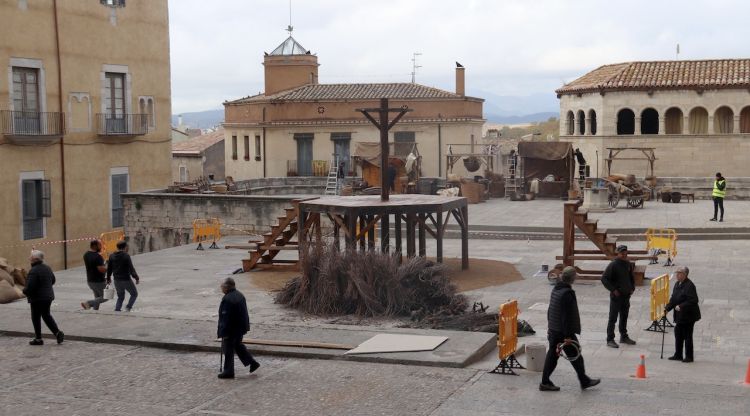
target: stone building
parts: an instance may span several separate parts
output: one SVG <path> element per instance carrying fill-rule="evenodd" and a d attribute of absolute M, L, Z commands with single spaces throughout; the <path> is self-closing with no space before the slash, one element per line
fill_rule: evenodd
<path fill-rule="evenodd" d="M 334 153 L 347 162 L 355 150 L 357 142 L 379 141 L 379 131 L 358 112 L 358 108 L 378 107 L 380 98 L 389 98 L 391 107 L 407 106 L 412 109 L 390 132 L 389 140 L 395 143 L 395 152 L 405 157 L 415 142 L 422 157 L 422 172 L 424 176 L 444 176 L 446 172 L 445 152 L 449 144 L 469 145 L 473 141 L 480 142 L 483 122 L 483 99 L 465 96 L 464 67 L 456 67 L 456 92 L 451 92 L 414 83 L 382 83 L 318 84 L 318 57 L 304 48 L 291 36 L 274 50 L 264 55 L 265 79 L 265 93 L 224 103 L 225 111 L 226 174 L 238 180 L 245 179 L 293 175 L 312 176 L 314 162 L 329 163 Z M 460 163 L 455 173 L 466 173 Z"/>
<path fill-rule="evenodd" d="M 29 251 L 33 245 L 47 252 L 47 262 L 55 268 L 80 264 L 83 252 L 88 248 L 88 238 L 123 225 L 123 208 L 119 193 L 164 187 L 170 182 L 170 118 L 171 108 L 168 17 L 167 0 L 1 0 L 0 5 L 0 65 L 7 69 L 7 76 L 0 77 L 0 191 L 4 206 L 0 213 L 0 255 L 19 265 L 26 264 Z M 76 240 L 67 244 L 59 241 Z"/>
<path fill-rule="evenodd" d="M 193 181 L 201 177 L 210 178 L 217 181 L 225 179 L 224 170 L 225 163 L 224 134 L 223 128 L 219 130 L 172 144 L 172 179 L 176 182 L 186 182 Z"/>
<path fill-rule="evenodd" d="M 750 177 L 750 166 L 747 162 L 750 154 L 750 59 L 632 62 L 602 66 L 555 91 L 560 101 L 560 140 L 571 141 L 582 150 L 590 164 L 594 176 L 597 153 L 600 174 L 606 174 L 604 159 L 610 147 L 650 147 L 655 149 L 655 173 L 656 177 L 711 178 L 718 170 L 728 177 Z M 613 172 L 645 175 L 647 163 L 641 160 L 623 160 L 612 163 Z M 639 152 L 621 155 L 625 157 L 637 157 Z"/>

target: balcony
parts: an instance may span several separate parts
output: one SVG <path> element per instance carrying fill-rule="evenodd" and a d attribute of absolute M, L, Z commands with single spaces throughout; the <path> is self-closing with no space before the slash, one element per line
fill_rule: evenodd
<path fill-rule="evenodd" d="M 95 116 L 97 116 L 97 134 L 101 136 L 107 136 L 130 137 L 148 134 L 148 114 L 104 114 L 100 113 Z"/>
<path fill-rule="evenodd" d="M 7 139 L 16 144 L 48 144 L 53 142 L 62 138 L 65 132 L 64 123 L 65 113 L 34 112 L 28 111 L 12 111 L 4 110 L 0 112 L 0 122 L 2 129 L 2 133 Z"/>
<path fill-rule="evenodd" d="M 287 177 L 305 176 L 322 177 L 329 175 L 328 161 L 320 160 L 309 160 L 305 161 L 291 160 L 287 160 Z"/>

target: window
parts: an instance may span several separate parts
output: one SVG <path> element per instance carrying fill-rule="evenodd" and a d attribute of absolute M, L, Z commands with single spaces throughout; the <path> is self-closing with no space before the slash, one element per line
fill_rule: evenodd
<path fill-rule="evenodd" d="M 146 113 L 148 116 L 148 125 L 151 129 L 155 128 L 155 119 L 156 115 L 155 112 L 154 99 L 152 98 L 148 98 L 147 100 Z"/>
<path fill-rule="evenodd" d="M 122 227 L 124 223 L 124 209 L 122 204 L 121 193 L 128 193 L 129 183 L 129 176 L 127 168 L 113 168 L 111 172 L 111 202 L 112 210 L 111 215 L 113 228 Z"/>
<path fill-rule="evenodd" d="M 572 111 L 568 111 L 566 121 L 567 119 L 567 134 L 570 135 L 574 135 L 575 133 L 575 127 L 574 114 Z"/>
<path fill-rule="evenodd" d="M 597 118 L 595 110 L 591 109 L 590 111 L 589 109 L 590 129 L 590 134 L 592 135 L 596 135 L 597 131 Z"/>
<path fill-rule="evenodd" d="M 100 4 L 105 5 L 111 7 L 125 7 L 125 0 L 100 0 Z"/>
<path fill-rule="evenodd" d="M 237 137 L 238 136 L 234 135 L 232 137 L 232 158 L 233 160 L 237 160 L 238 158 L 238 152 Z"/>
<path fill-rule="evenodd" d="M 342 162 L 344 163 L 344 173 L 347 174 L 350 172 L 350 160 L 351 158 L 350 151 L 351 133 L 347 132 L 344 133 L 338 132 L 336 133 L 331 133 L 331 139 L 334 145 L 334 154 L 339 163 Z"/>
<path fill-rule="evenodd" d="M 244 160 L 249 161 L 250 159 L 250 143 L 249 136 L 244 136 Z"/>
<path fill-rule="evenodd" d="M 39 85 L 39 70 L 35 68 L 12 67 L 13 85 L 13 129 L 14 133 L 23 134 L 33 134 L 40 132 L 40 108 Z"/>
<path fill-rule="evenodd" d="M 690 111 L 689 116 L 689 134 L 708 134 L 708 114 L 707 110 L 701 107 L 697 107 Z"/>
<path fill-rule="evenodd" d="M 412 151 L 415 143 L 415 132 L 394 132 L 394 156 L 405 157 Z"/>
<path fill-rule="evenodd" d="M 578 122 L 578 134 L 583 135 L 585 135 L 586 132 L 585 115 L 584 111 L 580 110 L 579 110 L 577 114 Z"/>
<path fill-rule="evenodd" d="M 629 109 L 623 109 L 618 112 L 617 117 L 617 135 L 633 135 L 635 130 L 635 115 L 633 111 Z"/>
<path fill-rule="evenodd" d="M 659 134 L 659 114 L 655 109 L 651 108 L 646 108 L 641 114 L 641 126 L 640 130 L 641 134 Z"/>
<path fill-rule="evenodd" d="M 740 113 L 740 133 L 750 133 L 750 106 L 743 108 Z"/>
<path fill-rule="evenodd" d="M 313 152 L 312 145 L 314 137 L 314 133 L 295 133 L 294 138 L 297 143 L 297 174 L 300 176 L 312 176 L 312 164 Z"/>
<path fill-rule="evenodd" d="M 121 73 L 106 72 L 105 75 L 105 89 L 104 94 L 106 133 L 127 133 L 127 121 L 125 115 L 126 110 L 125 101 L 125 74 Z"/>
<path fill-rule="evenodd" d="M 716 110 L 714 117 L 714 133 L 723 134 L 729 134 L 733 133 L 734 115 L 732 110 L 729 107 L 723 106 Z"/>
<path fill-rule="evenodd" d="M 23 239 L 26 240 L 36 239 L 44 237 L 44 218 L 51 217 L 51 196 L 50 181 L 42 179 L 22 179 L 21 184 L 21 193 L 23 224 Z"/>
<path fill-rule="evenodd" d="M 261 158 L 261 150 L 262 152 L 261 145 L 261 136 L 259 135 L 255 135 L 255 160 L 260 162 Z"/>
<path fill-rule="evenodd" d="M 684 119 L 682 111 L 678 107 L 673 107 L 668 109 L 665 113 L 665 134 L 683 134 L 683 120 Z"/>
<path fill-rule="evenodd" d="M 188 182 L 189 178 L 188 174 L 188 170 L 187 167 L 183 166 L 180 166 L 179 169 L 179 181 L 182 182 Z"/>

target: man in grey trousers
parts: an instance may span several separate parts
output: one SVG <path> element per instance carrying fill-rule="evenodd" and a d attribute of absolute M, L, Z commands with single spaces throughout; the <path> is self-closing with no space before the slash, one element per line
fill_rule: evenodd
<path fill-rule="evenodd" d="M 126 290 L 130 295 L 129 301 L 126 306 L 126 311 L 130 312 L 137 297 L 138 293 L 136 286 L 139 282 L 139 277 L 133 266 L 131 258 L 128 253 L 128 245 L 126 241 L 119 241 L 117 244 L 117 251 L 110 255 L 107 266 L 107 280 L 114 274 L 114 281 L 117 298 L 115 307 L 115 311 L 121 311 Z M 135 282 L 131 280 L 131 275 Z"/>
<path fill-rule="evenodd" d="M 84 310 L 92 309 L 98 310 L 100 304 L 106 301 L 104 298 L 104 291 L 106 286 L 112 282 L 108 279 L 105 279 L 105 273 L 107 270 L 104 259 L 101 254 L 102 246 L 100 240 L 92 240 L 90 243 L 90 250 L 85 253 L 83 257 L 87 276 L 87 282 L 94 295 L 94 299 L 82 302 L 81 305 Z"/>

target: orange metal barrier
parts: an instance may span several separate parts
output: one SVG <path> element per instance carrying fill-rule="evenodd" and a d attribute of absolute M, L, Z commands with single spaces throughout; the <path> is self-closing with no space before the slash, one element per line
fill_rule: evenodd
<path fill-rule="evenodd" d="M 499 353 L 500 363 L 495 369 L 491 371 L 492 373 L 517 375 L 512 368 L 523 368 L 515 357 L 518 341 L 517 331 L 518 307 L 517 300 L 512 300 L 501 305 L 499 309 L 498 322 L 498 337 L 497 342 Z"/>
<path fill-rule="evenodd" d="M 117 242 L 121 241 L 125 239 L 124 230 L 122 229 L 117 229 L 112 231 L 100 234 L 99 239 L 102 243 L 102 247 L 101 254 L 104 259 L 107 260 L 110 254 L 114 253 L 117 249 L 116 246 Z"/>
<path fill-rule="evenodd" d="M 199 243 L 197 249 L 199 250 L 203 250 L 202 242 L 206 242 L 211 241 L 209 248 L 219 248 L 216 243 L 221 237 L 221 231 L 220 233 L 221 225 L 219 219 L 215 218 L 209 219 L 195 219 L 193 222 L 193 241 Z"/>
<path fill-rule="evenodd" d="M 652 322 L 651 326 L 645 330 L 657 332 L 665 332 L 667 326 L 673 326 L 669 321 L 665 319 L 665 309 L 670 297 L 669 290 L 670 287 L 668 274 L 664 274 L 651 281 L 650 294 L 650 315 Z"/>
<path fill-rule="evenodd" d="M 677 241 L 677 232 L 673 229 L 658 229 L 648 228 L 645 234 L 647 242 L 646 248 L 649 252 L 652 250 L 660 250 L 667 254 L 667 263 L 664 265 L 671 265 L 673 260 L 677 254 L 676 239 Z M 656 264 L 655 260 L 652 264 Z"/>

